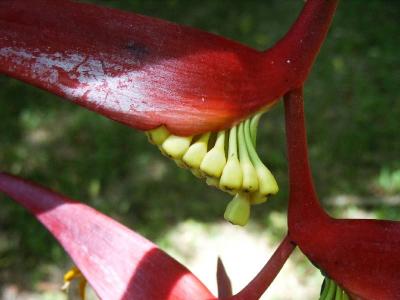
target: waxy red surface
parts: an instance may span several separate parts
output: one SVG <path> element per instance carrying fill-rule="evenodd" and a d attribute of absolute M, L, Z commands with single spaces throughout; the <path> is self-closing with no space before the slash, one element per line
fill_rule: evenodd
<path fill-rule="evenodd" d="M 221 37 L 184 26 L 157 19 L 117 10 L 63 0 L 1 0 L 0 5 L 0 72 L 45 89 L 115 120 L 138 129 L 146 130 L 165 124 L 174 134 L 189 135 L 226 128 L 264 107 L 273 103 L 290 90 L 301 85 L 308 73 L 328 29 L 337 1 L 333 0 L 309 0 L 298 19 L 289 32 L 276 46 L 265 52 L 260 52 Z"/>
<path fill-rule="evenodd" d="M 150 299 L 159 300 L 216 299 L 205 286 L 188 270 L 161 250 L 153 243 L 110 218 L 81 203 L 73 201 L 49 190 L 13 176 L 0 172 L 0 190 L 16 200 L 33 214 L 53 235 L 68 253 L 82 272 L 101 299 Z"/>
<path fill-rule="evenodd" d="M 290 188 L 290 198 L 288 218 L 289 235 L 292 241 L 296 243 L 310 260 L 324 272 L 357 299 L 369 299 L 386 300 L 400 299 L 400 278 L 399 274 L 400 266 L 400 221 L 334 219 L 327 215 L 320 205 L 314 187 L 308 160 L 306 134 L 304 122 L 303 99 L 302 88 L 288 94 L 285 98 L 286 124 L 289 162 Z"/>

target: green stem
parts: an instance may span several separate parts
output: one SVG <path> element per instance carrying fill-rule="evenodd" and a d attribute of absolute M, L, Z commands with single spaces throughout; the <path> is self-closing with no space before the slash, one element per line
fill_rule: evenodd
<path fill-rule="evenodd" d="M 237 156 L 237 126 L 235 126 L 231 128 L 229 134 L 229 143 L 228 154 L 228 158 L 234 156 L 238 157 Z"/>
<path fill-rule="evenodd" d="M 254 145 L 251 139 L 250 124 L 250 120 L 246 120 L 244 126 L 244 135 L 248 153 L 252 162 L 255 167 L 263 164 L 258 155 L 254 147 Z"/>
<path fill-rule="evenodd" d="M 257 132 L 259 121 L 263 113 L 264 112 L 259 112 L 251 118 L 250 125 L 251 137 L 254 147 L 256 147 L 257 133 Z"/>
<path fill-rule="evenodd" d="M 246 144 L 245 136 L 244 131 L 244 122 L 242 122 L 241 124 L 240 122 L 238 135 L 239 149 L 240 161 L 250 163 L 251 165 L 251 159 L 250 161 L 249 155 Z"/>
<path fill-rule="evenodd" d="M 343 292 L 339 285 L 336 285 L 335 300 L 342 300 L 342 296 Z"/>
<path fill-rule="evenodd" d="M 347 293 L 345 292 L 347 291 L 343 291 L 342 300 L 350 300 L 350 299 Z"/>
<path fill-rule="evenodd" d="M 326 297 L 328 293 L 328 291 L 332 283 L 330 279 L 326 277 L 325 278 L 323 283 L 323 287 L 322 292 L 319 299 L 322 300 L 326 299 Z"/>
<path fill-rule="evenodd" d="M 336 289 L 336 283 L 332 280 L 331 279 L 331 283 L 328 289 L 327 295 L 326 295 L 325 299 L 322 300 L 334 300 Z"/>
<path fill-rule="evenodd" d="M 218 148 L 224 148 L 225 142 L 225 131 L 220 131 L 219 133 L 218 131 L 217 139 L 215 143 L 215 147 Z"/>

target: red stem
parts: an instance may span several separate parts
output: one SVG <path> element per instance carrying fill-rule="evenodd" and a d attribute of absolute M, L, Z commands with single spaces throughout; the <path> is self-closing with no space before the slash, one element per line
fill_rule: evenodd
<path fill-rule="evenodd" d="M 259 299 L 262 295 L 267 289 L 278 274 L 284 264 L 287 260 L 294 249 L 295 248 L 295 244 L 291 242 L 289 235 L 286 235 L 284 239 L 266 264 L 253 280 L 240 292 L 229 299 L 234 300 L 248 300 Z"/>
<path fill-rule="evenodd" d="M 281 69 L 286 69 L 292 71 L 289 79 L 291 82 L 291 89 L 297 88 L 304 83 L 308 75 L 330 27 L 339 0 L 308 0 L 296 21 L 286 35 L 273 47 L 265 52 L 265 56 L 269 65 L 281 65 Z"/>
<path fill-rule="evenodd" d="M 315 190 L 308 158 L 307 143 L 304 114 L 303 99 L 303 86 L 284 95 L 285 108 L 286 130 L 289 167 L 290 193 L 290 197 L 288 213 L 289 232 L 292 237 L 299 231 L 308 231 L 310 226 L 314 226 L 315 222 L 323 222 L 328 217 L 319 203 Z"/>

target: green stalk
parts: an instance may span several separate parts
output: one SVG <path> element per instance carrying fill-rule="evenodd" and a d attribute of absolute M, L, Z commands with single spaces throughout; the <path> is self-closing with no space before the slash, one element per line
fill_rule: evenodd
<path fill-rule="evenodd" d="M 237 150 L 237 127 L 230 128 L 229 137 L 228 158 L 220 179 L 219 185 L 221 189 L 228 192 L 239 191 L 242 186 L 243 177 L 241 165 L 238 157 Z"/>
<path fill-rule="evenodd" d="M 254 147 L 255 142 L 255 138 L 252 139 L 250 120 L 248 118 L 244 123 L 244 131 L 245 143 L 247 147 L 248 152 L 250 156 L 250 158 L 254 166 L 256 167 L 260 165 L 264 165 L 258 155 Z"/>
<path fill-rule="evenodd" d="M 332 283 L 330 279 L 326 277 L 325 278 L 323 283 L 323 287 L 322 292 L 319 299 L 321 300 L 325 300 L 327 296 L 328 292 L 329 289 Z"/>
<path fill-rule="evenodd" d="M 268 195 L 277 193 L 279 189 L 276 181 L 274 177 L 270 171 L 263 163 L 259 157 L 254 147 L 251 137 L 250 120 L 245 120 L 245 127 L 244 131 L 246 146 L 251 160 L 254 167 L 255 167 L 258 178 L 259 186 L 259 194 L 266 197 Z M 264 202 L 263 197 L 256 197 L 255 200 L 257 203 Z"/>
<path fill-rule="evenodd" d="M 258 128 L 259 121 L 261 117 L 263 114 L 263 112 L 260 112 L 258 113 L 252 117 L 250 123 L 251 137 L 254 147 L 256 147 L 257 132 Z"/>
<path fill-rule="evenodd" d="M 235 126 L 231 128 L 229 134 L 229 141 L 228 154 L 228 158 L 232 156 L 238 156 L 237 145 L 237 126 Z"/>
<path fill-rule="evenodd" d="M 239 146 L 239 152 L 241 168 L 242 168 L 243 178 L 242 190 L 245 192 L 253 192 L 257 191 L 259 187 L 258 178 L 256 171 L 250 159 L 246 143 L 245 137 L 244 122 L 239 124 L 239 132 L 238 136 Z"/>
<path fill-rule="evenodd" d="M 219 131 L 217 137 L 217 138 L 213 148 L 208 152 L 206 154 L 203 159 L 201 163 L 200 168 L 206 175 L 216 178 L 220 177 L 224 168 L 226 164 L 225 149 L 225 131 Z"/>
<path fill-rule="evenodd" d="M 335 300 L 342 300 L 342 296 L 343 292 L 339 285 L 336 285 Z"/>
<path fill-rule="evenodd" d="M 245 122 L 243 122 L 239 124 L 238 137 L 238 141 L 239 151 L 240 161 L 243 162 L 247 163 L 251 163 L 251 162 L 246 144 L 245 134 L 244 125 Z"/>
<path fill-rule="evenodd" d="M 332 280 L 331 279 L 331 283 L 330 285 L 325 299 L 322 300 L 334 300 L 336 289 L 336 283 Z"/>

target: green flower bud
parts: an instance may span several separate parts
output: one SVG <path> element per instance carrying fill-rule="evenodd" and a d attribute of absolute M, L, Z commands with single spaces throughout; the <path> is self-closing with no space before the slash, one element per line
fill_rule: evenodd
<path fill-rule="evenodd" d="M 205 156 L 201 163 L 200 168 L 206 175 L 217 178 L 221 176 L 223 169 L 226 163 L 225 150 L 225 132 L 223 131 L 218 133 L 218 137 L 214 146 Z"/>
<path fill-rule="evenodd" d="M 235 191 L 239 190 L 242 186 L 243 177 L 242 174 L 242 169 L 239 161 L 237 157 L 238 156 L 231 156 L 230 158 L 229 156 L 227 163 L 224 168 L 222 174 L 220 181 L 220 187 L 222 190 L 231 191 Z"/>
<path fill-rule="evenodd" d="M 206 180 L 207 185 L 212 186 L 218 188 L 219 186 L 219 179 L 214 177 L 210 177 L 208 176 L 207 175 Z"/>
<path fill-rule="evenodd" d="M 230 131 L 229 138 L 228 160 L 223 170 L 220 181 L 220 189 L 227 191 L 236 191 L 240 189 L 242 185 L 242 181 L 243 179 L 241 166 L 238 158 L 237 149 L 237 127 L 235 125 Z"/>
<path fill-rule="evenodd" d="M 165 126 L 161 126 L 146 132 L 149 142 L 156 145 L 161 145 L 167 138 L 170 134 L 168 130 L 167 130 Z"/>
<path fill-rule="evenodd" d="M 211 133 L 207 133 L 202 135 L 199 139 L 190 146 L 188 150 L 184 155 L 182 160 L 185 164 L 191 168 L 195 169 L 199 168 L 203 159 L 207 152 L 208 142 L 210 134 Z"/>
<path fill-rule="evenodd" d="M 250 201 L 249 203 L 248 195 L 243 193 L 238 193 L 231 201 L 228 205 L 226 209 L 224 214 L 224 218 L 228 221 L 233 224 L 242 226 L 246 225 L 249 219 L 250 215 Z"/>
<path fill-rule="evenodd" d="M 183 137 L 172 135 L 171 135 L 162 143 L 161 148 L 165 153 L 167 155 L 175 159 L 181 159 L 182 157 L 188 149 L 190 145 L 192 138 L 192 136 L 187 137 Z"/>
<path fill-rule="evenodd" d="M 250 160 L 246 144 L 244 128 L 243 121 L 239 126 L 239 131 L 238 135 L 239 143 L 239 147 L 240 163 L 243 175 L 242 190 L 246 192 L 253 192 L 257 191 L 259 186 L 257 174 L 255 169 L 253 165 Z"/>
<path fill-rule="evenodd" d="M 255 169 L 251 163 L 252 162 L 246 161 L 242 161 L 241 159 L 241 166 L 243 175 L 242 190 L 245 192 L 249 192 L 249 193 L 257 191 L 259 186 L 257 174 Z"/>
<path fill-rule="evenodd" d="M 276 181 L 275 178 L 270 171 L 265 165 L 261 164 L 256 166 L 256 172 L 258 177 L 259 185 L 259 192 L 260 194 L 265 196 L 275 194 L 279 191 L 279 189 Z"/>
<path fill-rule="evenodd" d="M 260 204 L 266 202 L 268 200 L 267 196 L 263 195 L 258 192 L 255 192 L 250 194 L 250 203 L 253 205 Z"/>

